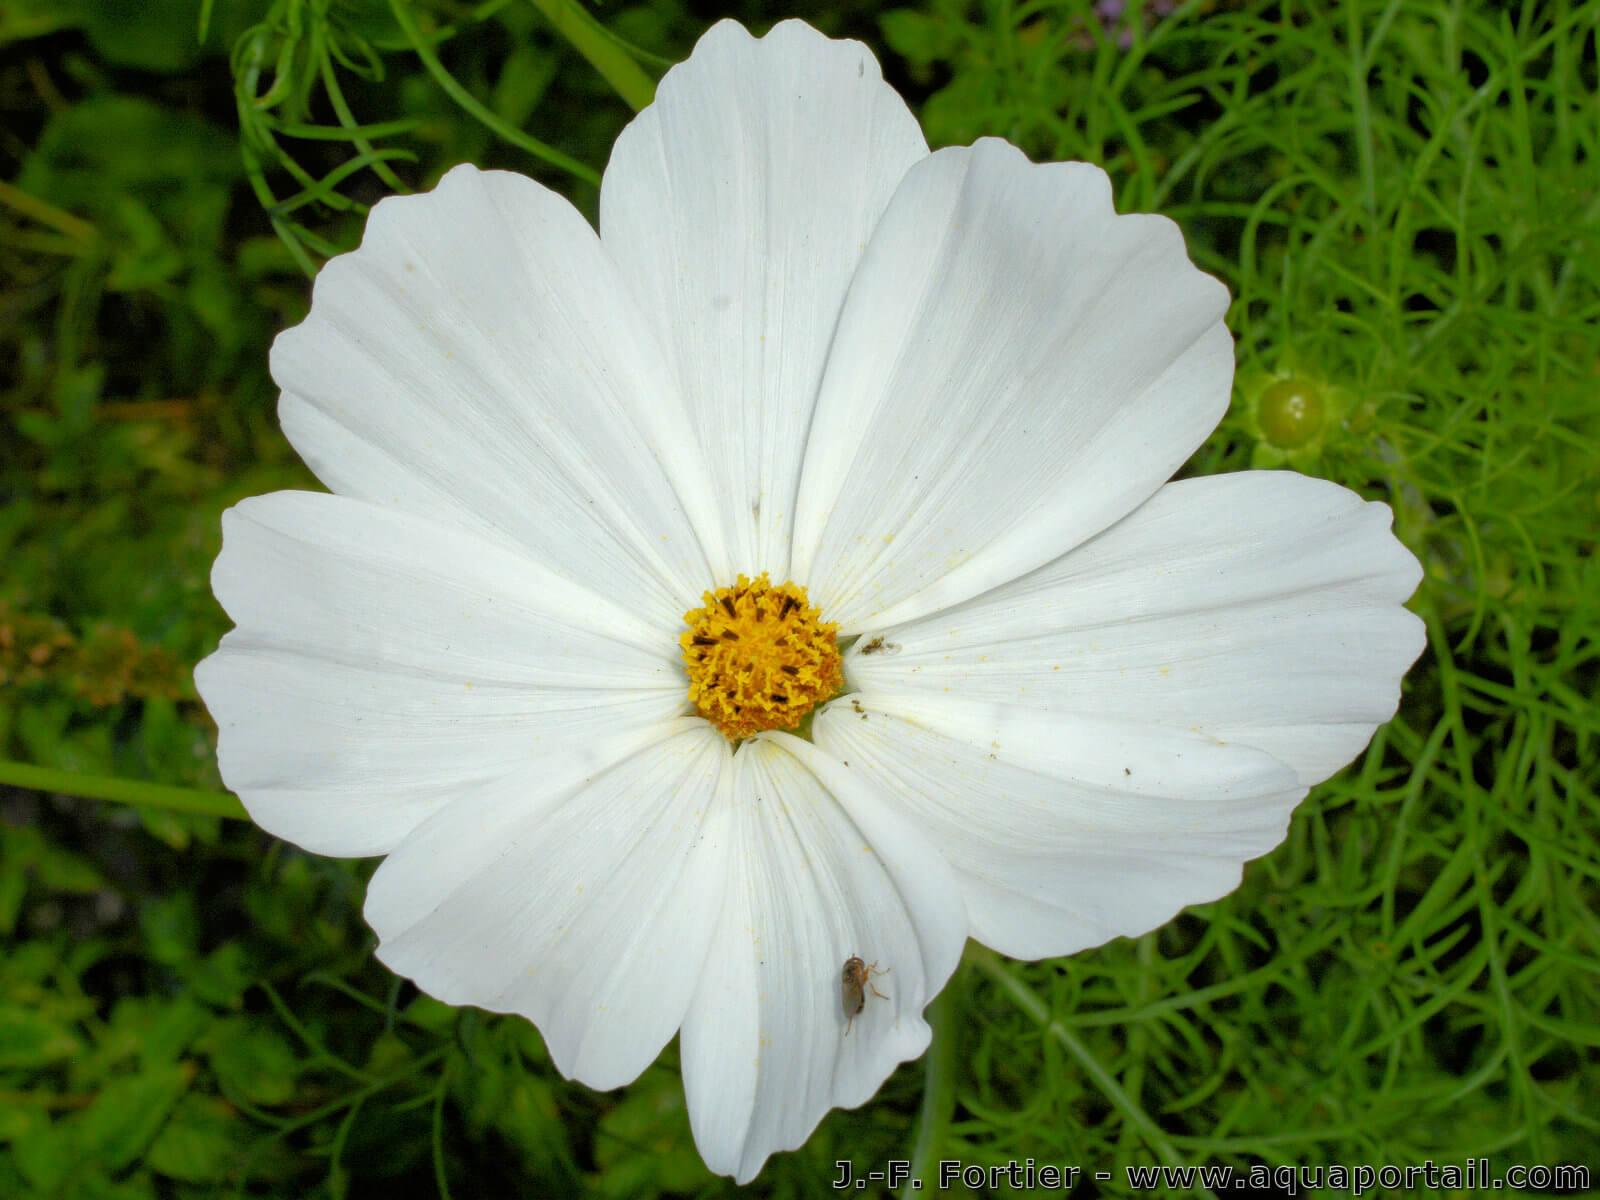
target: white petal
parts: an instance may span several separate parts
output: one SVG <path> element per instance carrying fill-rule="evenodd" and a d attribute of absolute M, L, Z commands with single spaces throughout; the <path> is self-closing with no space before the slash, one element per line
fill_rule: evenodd
<path fill-rule="evenodd" d="M 503 782 L 440 813 L 416 831 L 382 864 L 369 886 L 365 915 L 382 940 L 377 954 L 387 965 L 443 1001 L 524 1015 L 540 1028 L 556 1066 L 566 1075 L 603 1090 L 629 1082 L 652 1061 L 679 1026 L 698 981 L 728 873 L 728 804 L 718 787 L 729 758 L 727 742 L 702 721 L 693 718 L 673 726 L 668 736 L 591 778 L 552 778 L 542 768 Z"/>
<path fill-rule="evenodd" d="M 212 573 L 215 594 L 238 626 L 196 671 L 197 684 L 220 730 L 219 763 L 224 778 L 263 828 L 319 853 L 354 855 L 386 852 L 433 811 L 469 789 L 541 761 L 572 756 L 591 769 L 612 759 L 618 743 L 684 713 L 684 684 L 670 623 L 653 627 L 498 544 L 458 528 L 344 497 L 304 493 L 279 493 L 246 501 L 224 515 L 224 547 Z"/>
<path fill-rule="evenodd" d="M 1242 864 L 1280 842 L 1291 810 L 1305 792 L 1291 771 L 1263 752 L 1161 727 L 1046 713 L 1018 705 L 973 703 L 941 697 L 866 693 L 830 705 L 814 722 L 817 744 L 878 783 L 900 815 L 921 830 L 957 871 L 975 938 L 1011 956 L 1033 958 L 1072 953 L 1120 935 L 1139 935 L 1167 921 L 1185 905 L 1217 898 L 1238 885 Z"/>
<path fill-rule="evenodd" d="M 709 527 L 710 498 L 672 377 L 649 330 L 586 221 L 562 199 L 521 175 L 454 168 L 430 194 L 385 199 L 372 210 L 360 249 L 330 261 L 317 278 L 310 317 L 276 339 L 271 370 L 284 391 L 279 412 L 288 438 L 333 491 L 493 531 L 575 583 L 677 616 L 692 604 L 710 577 L 707 556 L 694 532 L 694 520 Z"/>
<path fill-rule="evenodd" d="M 602 241 L 634 288 L 641 307 L 655 317 L 704 446 L 704 455 L 721 507 L 719 528 L 731 558 L 716 565 L 718 580 L 731 581 L 731 572 L 768 570 L 785 579 L 801 458 L 825 359 L 847 286 L 871 231 L 908 166 L 928 153 L 919 128 L 899 96 L 883 82 L 872 52 L 856 41 L 831 41 L 797 20 L 782 22 L 760 41 L 726 20 L 705 34 L 688 60 L 667 73 L 654 104 L 638 115 L 617 141 L 601 192 Z"/>
<path fill-rule="evenodd" d="M 1400 678 L 1424 646 L 1423 624 L 1400 606 L 1421 578 L 1417 560 L 1389 533 L 1390 510 L 1330 483 L 1285 472 L 1246 472 L 1172 483 L 1128 518 L 1062 559 L 975 600 L 885 634 L 881 649 L 859 642 L 847 660 L 847 675 L 866 691 L 943 695 L 1019 705 L 1039 712 L 1162 725 L 1264 750 L 1294 768 L 1303 784 L 1316 783 L 1353 758 L 1397 707 Z"/>
<path fill-rule="evenodd" d="M 681 1037 L 682 1069 L 696 1143 L 709 1167 L 745 1182 L 753 1178 L 771 1153 L 801 1145 L 829 1108 L 864 1104 L 898 1063 L 922 1053 L 931 1035 L 920 1013 L 953 972 L 966 936 L 965 914 L 950 869 L 921 836 L 846 768 L 803 741 L 784 735 L 766 735 L 744 745 L 734 759 L 734 832 L 729 891 Z M 867 994 L 865 1010 L 850 1023 L 843 1009 L 840 972 L 853 955 L 889 972 L 871 981 L 888 999 Z"/>
<path fill-rule="evenodd" d="M 1005 143 L 986 139 L 970 149 L 941 150 L 910 170 L 880 223 L 850 289 L 829 361 L 807 450 L 795 529 L 793 574 L 844 632 L 881 628 L 954 604 L 1052 560 L 1128 513 L 1161 485 L 1216 425 L 1228 403 L 1233 361 L 1225 288 L 1189 264 L 1177 226 L 1163 217 L 1115 215 L 1105 173 L 1083 163 L 1034 165 Z"/>

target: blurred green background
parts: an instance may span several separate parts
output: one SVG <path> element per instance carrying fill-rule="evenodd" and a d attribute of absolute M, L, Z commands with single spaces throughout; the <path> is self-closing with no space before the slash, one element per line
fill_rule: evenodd
<path fill-rule="evenodd" d="M 1018 965 L 975 950 L 935 1008 L 936 1044 L 860 1111 L 830 1115 L 804 1150 L 775 1158 L 750 1190 L 785 1197 L 825 1192 L 836 1161 L 1033 1158 L 1120 1172 L 1127 1163 L 1600 1162 L 1600 833 L 1594 536 L 1600 517 L 1600 123 L 1595 2 L 1108 3 L 984 0 L 711 9 L 662 0 L 584 8 L 549 0 L 8 0 L 0 9 L 0 961 L 0 1196 L 144 1200 L 154 1197 L 704 1196 L 736 1190 L 703 1168 L 689 1138 L 673 1047 L 631 1087 L 604 1095 L 560 1080 L 530 1025 L 432 1002 L 376 965 L 359 909 L 370 864 L 310 858 L 221 813 L 212 730 L 189 675 L 227 627 L 206 583 L 223 508 L 248 494 L 315 484 L 279 435 L 265 353 L 274 333 L 303 316 L 315 266 L 357 240 L 366 206 L 466 160 L 531 172 L 594 214 L 594 173 L 651 81 L 724 14 L 761 28 L 786 15 L 869 43 L 938 146 L 997 134 L 1039 158 L 1087 158 L 1110 171 L 1122 210 L 1161 210 L 1181 223 L 1197 263 L 1230 285 L 1240 367 L 1233 411 L 1187 470 L 1291 466 L 1387 500 L 1427 576 L 1412 605 L 1428 624 L 1431 645 L 1370 752 L 1301 805 L 1286 844 L 1248 869 L 1242 889 L 1151 934 L 1062 961 Z"/>

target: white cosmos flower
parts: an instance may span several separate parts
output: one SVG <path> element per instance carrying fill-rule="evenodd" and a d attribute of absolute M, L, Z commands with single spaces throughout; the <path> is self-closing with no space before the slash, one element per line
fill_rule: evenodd
<path fill-rule="evenodd" d="M 230 511 L 213 586 L 237 627 L 196 674 L 219 728 L 221 773 L 262 827 L 319 854 L 384 855 L 365 904 L 383 962 L 442 1000 L 527 1016 L 563 1073 L 601 1089 L 630 1082 L 677 1032 L 693 1133 L 709 1166 L 748 1181 L 773 1151 L 799 1146 L 830 1107 L 860 1105 L 930 1038 L 921 1012 L 952 972 L 967 936 L 1021 958 L 1060 955 L 1149 929 L 1236 886 L 1244 862 L 1275 847 L 1305 790 L 1353 758 L 1396 707 L 1399 678 L 1421 649 L 1420 623 L 1402 608 L 1420 568 L 1389 532 L 1389 510 L 1332 484 L 1278 471 L 1166 482 L 1224 414 L 1234 365 L 1225 288 L 1193 267 L 1170 220 L 1114 213 L 1107 176 L 1085 163 L 1035 165 L 999 140 L 933 153 L 867 49 L 788 21 L 758 41 L 729 21 L 714 27 L 619 139 L 604 178 L 599 235 L 560 197 L 519 175 L 457 167 L 432 192 L 378 204 L 359 249 L 326 265 L 308 318 L 273 347 L 284 431 L 333 494 L 272 493 Z M 746 641 L 784 619 L 804 653 L 833 654 L 830 631 L 781 596 L 803 593 L 845 640 L 845 694 L 811 713 L 810 740 L 773 730 L 734 743 L 697 712 L 678 642 L 704 593 L 765 572 L 773 585 L 767 620 L 741 615 Z M 724 713 L 775 690 L 760 672 L 709 677 L 703 694 Z M 861 1014 L 844 1011 L 840 970 L 853 955 L 878 965 Z M 725 639 L 714 596 L 699 633 Z"/>

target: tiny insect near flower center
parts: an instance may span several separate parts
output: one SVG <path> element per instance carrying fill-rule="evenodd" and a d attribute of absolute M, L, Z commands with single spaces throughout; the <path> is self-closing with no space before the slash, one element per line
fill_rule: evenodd
<path fill-rule="evenodd" d="M 704 606 L 684 614 L 688 628 L 679 639 L 689 679 L 689 697 L 703 717 L 735 742 L 766 729 L 795 729 L 816 704 L 837 694 L 843 684 L 843 666 L 836 639 L 837 625 L 821 621 L 819 611 L 810 605 L 805 589 L 791 581 L 774 586 L 765 572 L 753 579 L 741 574 L 734 585 L 703 593 Z"/>

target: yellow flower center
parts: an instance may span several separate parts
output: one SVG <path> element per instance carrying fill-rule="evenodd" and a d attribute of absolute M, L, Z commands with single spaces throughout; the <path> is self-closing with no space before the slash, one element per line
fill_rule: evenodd
<path fill-rule="evenodd" d="M 689 696 L 702 716 L 733 741 L 766 729 L 795 729 L 816 704 L 837 694 L 843 683 L 842 660 L 836 644 L 837 625 L 821 622 L 819 611 L 810 605 L 805 589 L 789 581 L 774 587 L 765 573 L 753 580 L 741 574 L 735 585 L 703 593 L 704 606 L 684 614 L 688 629 L 679 639 L 690 682 Z"/>

